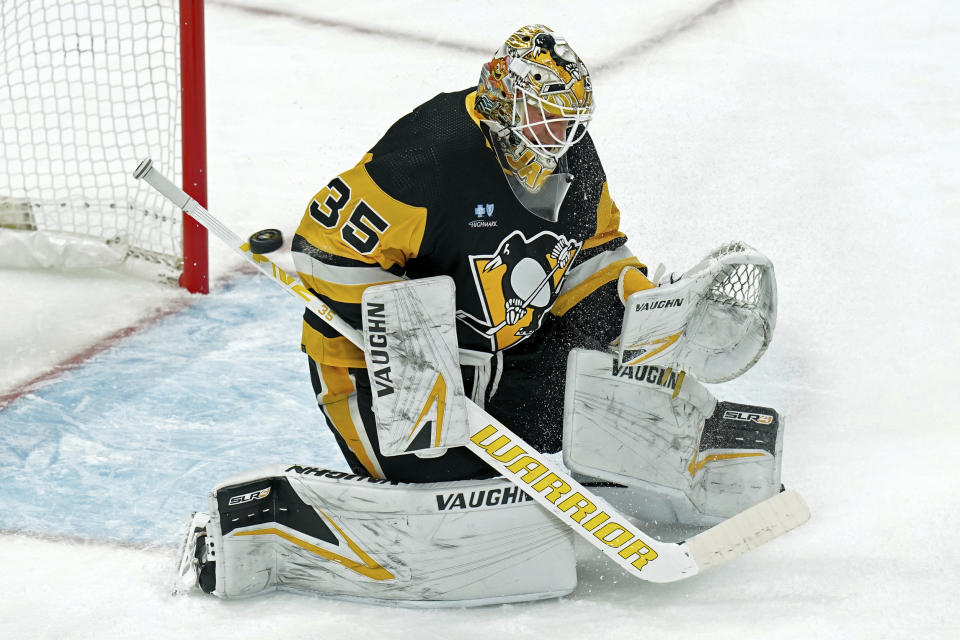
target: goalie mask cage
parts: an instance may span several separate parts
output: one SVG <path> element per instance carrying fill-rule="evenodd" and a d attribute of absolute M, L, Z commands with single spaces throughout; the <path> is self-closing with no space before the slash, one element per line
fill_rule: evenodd
<path fill-rule="evenodd" d="M 203 0 L 4 0 L 0 5 L 0 193 L 0 228 L 50 234 L 65 243 L 107 243 L 119 260 L 145 264 L 162 279 L 175 279 L 191 292 L 208 292 L 206 230 L 129 174 L 139 158 L 151 154 L 161 166 L 177 169 L 185 191 L 199 202 L 206 203 L 206 155 L 203 23 Z"/>

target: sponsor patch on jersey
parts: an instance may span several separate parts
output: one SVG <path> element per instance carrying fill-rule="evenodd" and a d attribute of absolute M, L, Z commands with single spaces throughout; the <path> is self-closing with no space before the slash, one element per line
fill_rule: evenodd
<path fill-rule="evenodd" d="M 479 204 L 475 207 L 474 212 L 475 219 L 468 222 L 468 226 L 472 228 L 489 228 L 498 226 L 498 221 L 492 219 L 495 207 L 493 203 Z"/>
<path fill-rule="evenodd" d="M 485 205 L 483 204 L 478 204 L 474 210 L 474 214 L 478 219 L 482 219 L 485 217 L 489 218 L 492 217 L 495 208 L 495 204 L 489 203 Z"/>

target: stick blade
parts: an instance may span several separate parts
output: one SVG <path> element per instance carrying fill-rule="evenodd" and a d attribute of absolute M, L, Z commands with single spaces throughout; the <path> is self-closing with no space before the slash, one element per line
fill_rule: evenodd
<path fill-rule="evenodd" d="M 739 556 L 805 523 L 810 517 L 809 507 L 797 492 L 792 490 L 782 492 L 687 540 L 684 543 L 701 571 L 715 567 L 731 559 Z"/>

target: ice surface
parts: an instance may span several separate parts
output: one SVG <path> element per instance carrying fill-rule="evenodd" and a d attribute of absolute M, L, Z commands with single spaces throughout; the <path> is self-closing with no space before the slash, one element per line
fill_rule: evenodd
<path fill-rule="evenodd" d="M 45 387 L 18 400 L 2 414 L 5 428 L 0 447 L 0 482 L 16 508 L 0 511 L 0 529 L 138 543 L 177 544 L 184 514 L 206 508 L 206 494 L 217 481 L 259 466 L 284 462 L 347 470 L 317 409 L 309 385 L 303 385 L 307 358 L 291 345 L 290 336 L 296 336 L 301 322 L 286 293 L 264 278 L 245 274 L 213 296 L 197 299 L 192 306 L 121 342 Z M 33 499 L 38 487 L 45 493 L 41 503 Z M 286 307 L 291 313 L 279 317 L 275 309 Z"/>
<path fill-rule="evenodd" d="M 0 638 L 147 637 L 369 637 L 720 638 L 950 638 L 960 635 L 955 602 L 960 583 L 959 434 L 954 406 L 960 338 L 955 249 L 960 243 L 960 82 L 960 8 L 935 0 L 910 3 L 728 1 L 682 29 L 711 2 L 515 3 L 484 6 L 466 2 L 268 3 L 292 16 L 255 15 L 232 2 L 207 2 L 210 208 L 241 235 L 269 226 L 292 232 L 308 199 L 335 173 L 355 163 L 397 116 L 436 93 L 473 84 L 483 55 L 523 21 L 542 21 L 565 34 L 594 71 L 599 114 L 592 127 L 632 249 L 641 259 L 683 271 L 719 243 L 740 238 L 769 255 L 777 268 L 780 307 L 776 337 L 764 358 L 742 378 L 713 389 L 720 398 L 775 406 L 787 419 L 783 478 L 811 504 L 812 520 L 800 529 L 714 571 L 671 586 L 638 582 L 584 548 L 577 592 L 558 601 L 461 611 L 410 611 L 342 603 L 285 594 L 238 602 L 168 596 L 177 528 L 213 484 L 239 468 L 287 459 L 343 467 L 311 398 L 298 341 L 300 308 L 268 282 L 240 273 L 229 249 L 212 243 L 215 291 L 201 300 L 112 270 L 68 274 L 0 270 L 0 396 L 129 326 L 144 327 L 0 411 L 0 528 L 15 533 L 0 534 Z M 186 309 L 152 323 L 142 321 L 173 305 Z"/>

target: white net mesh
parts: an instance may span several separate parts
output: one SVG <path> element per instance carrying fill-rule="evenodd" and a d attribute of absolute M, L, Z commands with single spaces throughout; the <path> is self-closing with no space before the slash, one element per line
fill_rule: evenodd
<path fill-rule="evenodd" d="M 762 272 L 759 266 L 752 264 L 726 265 L 716 277 L 704 297 L 725 304 L 751 309 L 755 308 L 760 301 L 760 287 Z"/>
<path fill-rule="evenodd" d="M 761 279 L 764 271 L 757 265 L 747 263 L 735 264 L 725 265 L 715 276 L 710 286 L 704 294 L 705 298 L 723 304 L 749 309 L 755 309 L 762 300 Z M 748 247 L 743 242 L 731 242 L 722 246 L 710 253 L 709 257 L 716 258 L 733 253 L 745 251 Z"/>
<path fill-rule="evenodd" d="M 171 271 L 179 271 L 182 263 L 181 213 L 130 174 L 140 158 L 151 156 L 160 167 L 180 168 L 179 35 L 176 0 L 4 0 L 0 5 L 0 88 L 0 226 L 66 233 L 97 238 L 126 250 L 122 255 L 158 263 Z"/>

